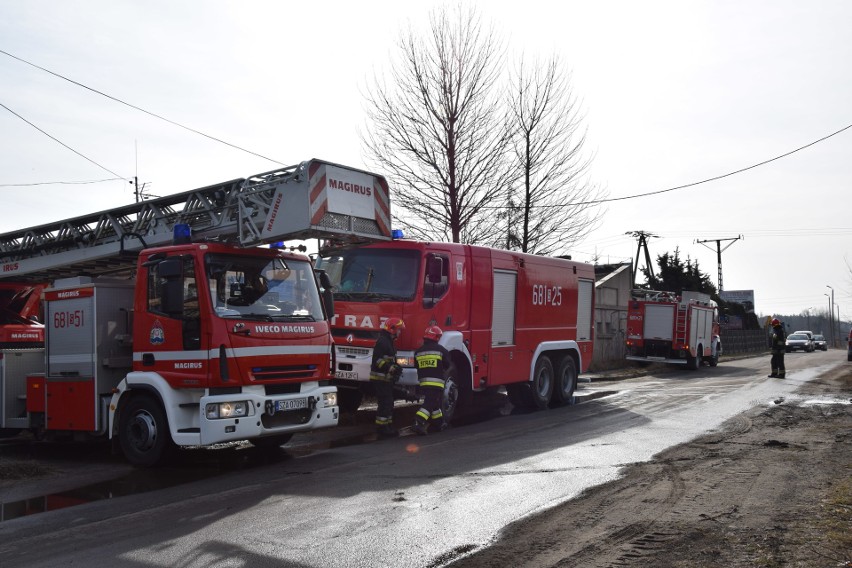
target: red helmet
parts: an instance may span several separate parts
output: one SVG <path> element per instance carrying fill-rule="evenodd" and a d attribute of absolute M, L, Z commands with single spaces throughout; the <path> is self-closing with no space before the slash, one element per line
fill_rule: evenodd
<path fill-rule="evenodd" d="M 399 318 L 391 317 L 382 322 L 380 328 L 381 329 L 389 332 L 391 336 L 395 338 L 398 337 L 405 328 L 404 322 Z"/>
<path fill-rule="evenodd" d="M 427 327 L 423 334 L 424 339 L 430 339 L 435 341 L 439 341 L 443 333 L 440 327 L 432 325 L 434 326 Z"/>
<path fill-rule="evenodd" d="M 775 318 L 771 320 L 771 326 L 776 327 L 774 326 L 779 326 L 781 323 L 779 319 Z"/>

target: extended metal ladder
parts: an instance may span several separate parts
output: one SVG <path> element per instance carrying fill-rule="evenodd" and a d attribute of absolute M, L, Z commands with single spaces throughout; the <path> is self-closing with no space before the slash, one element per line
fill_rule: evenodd
<path fill-rule="evenodd" d="M 277 241 L 316 238 L 356 243 L 390 239 L 390 208 L 386 181 L 381 176 L 318 160 L 309 160 L 300 164 L 172 195 L 65 220 L 11 232 L 0 235 L 0 280 L 44 282 L 58 278 L 84 275 L 93 276 L 128 272 L 134 268 L 138 252 L 145 248 L 171 244 L 175 224 L 188 224 L 196 238 L 253 246 Z M 306 206 L 309 196 L 326 191 L 322 184 L 327 168 L 374 178 L 376 199 L 384 199 L 381 212 L 385 218 L 381 224 L 374 219 L 327 213 L 316 220 L 305 218 L 302 229 L 273 235 L 267 229 L 276 215 L 284 216 L 284 210 Z M 293 199 L 282 199 L 282 191 L 297 194 Z"/>

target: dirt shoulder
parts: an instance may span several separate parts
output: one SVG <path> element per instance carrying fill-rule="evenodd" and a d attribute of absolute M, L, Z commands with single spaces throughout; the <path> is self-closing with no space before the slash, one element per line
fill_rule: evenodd
<path fill-rule="evenodd" d="M 770 408 L 757 408 L 729 420 L 719 431 L 662 452 L 651 462 L 630 466 L 621 479 L 593 489 L 577 499 L 507 527 L 492 546 L 452 563 L 452 568 L 481 568 L 497 566 L 622 567 L 813 567 L 852 566 L 852 404 L 852 366 L 843 366 L 803 386 L 796 400 L 779 400 Z"/>

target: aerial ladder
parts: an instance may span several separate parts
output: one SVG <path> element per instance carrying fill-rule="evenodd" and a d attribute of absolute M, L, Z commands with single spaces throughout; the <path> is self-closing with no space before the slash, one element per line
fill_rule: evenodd
<path fill-rule="evenodd" d="M 0 291 L 41 296 L 40 317 L 35 316 L 31 299 L 17 324 L 29 329 L 29 342 L 0 344 L 0 435 L 31 429 L 38 437 L 110 438 L 132 464 L 143 466 L 159 464 L 179 446 L 202 446 L 237 440 L 278 447 L 296 433 L 336 425 L 339 413 L 335 388 L 330 383 L 335 365 L 329 319 L 334 314 L 329 283 L 305 255 L 275 245 L 280 242 L 318 238 L 353 246 L 390 238 L 390 206 L 387 182 L 380 175 L 315 159 L 293 166 L 57 222 L 0 234 Z"/>

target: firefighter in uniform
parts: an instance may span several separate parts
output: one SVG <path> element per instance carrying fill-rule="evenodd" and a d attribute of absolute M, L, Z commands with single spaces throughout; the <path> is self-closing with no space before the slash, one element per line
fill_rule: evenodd
<path fill-rule="evenodd" d="M 771 374 L 767 376 L 773 378 L 785 378 L 785 370 L 784 357 L 786 349 L 786 336 L 781 322 L 776 318 L 771 321 L 772 330 L 771 333 L 771 349 L 772 353 L 771 360 Z"/>
<path fill-rule="evenodd" d="M 378 437 L 395 437 L 399 433 L 393 425 L 393 415 L 394 397 L 393 393 L 394 383 L 401 377 L 402 369 L 396 363 L 396 350 L 394 342 L 405 328 L 404 322 L 398 318 L 389 318 L 381 324 L 378 338 L 374 347 L 371 366 L 370 379 L 377 401 L 377 408 L 375 421 Z"/>
<path fill-rule="evenodd" d="M 440 430 L 446 429 L 447 425 L 443 417 L 442 406 L 445 383 L 444 376 L 450 365 L 450 356 L 448 351 L 438 343 L 443 333 L 439 326 L 430 326 L 424 332 L 423 343 L 414 353 L 415 364 L 417 369 L 419 385 L 424 398 L 423 404 L 416 414 L 413 429 L 418 435 L 426 435 L 431 421 L 433 428 Z"/>

